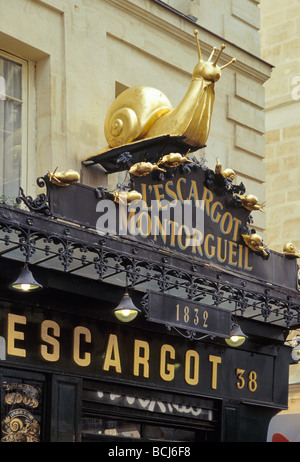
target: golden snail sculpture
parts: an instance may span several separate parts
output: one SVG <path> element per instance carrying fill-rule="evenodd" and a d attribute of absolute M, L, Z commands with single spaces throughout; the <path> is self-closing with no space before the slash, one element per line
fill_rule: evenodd
<path fill-rule="evenodd" d="M 251 194 L 247 194 L 249 195 L 242 195 L 238 196 L 241 200 L 243 207 L 250 211 L 257 211 L 255 210 L 263 211 L 264 203 L 262 204 L 258 204 L 258 198 L 255 196 Z"/>
<path fill-rule="evenodd" d="M 184 155 L 177 153 L 171 153 L 162 157 L 155 165 L 150 162 L 139 162 L 135 164 L 129 169 L 129 173 L 135 176 L 139 176 L 140 177 L 145 176 L 154 171 L 157 170 L 164 172 L 167 171 L 159 166 L 162 165 L 167 168 L 174 168 L 186 162 L 193 163 L 193 161 L 187 158 L 188 154 L 189 154 L 190 150 Z"/>
<path fill-rule="evenodd" d="M 264 246 L 263 243 L 262 239 L 259 235 L 255 233 L 250 233 L 252 234 L 248 235 L 243 234 L 241 235 L 245 243 L 249 248 L 255 252 L 261 252 L 264 256 L 268 256 L 268 253 L 264 250 L 268 246 Z"/>
<path fill-rule="evenodd" d="M 121 191 L 113 192 L 114 203 L 115 202 L 119 204 L 124 205 L 128 204 L 136 200 L 141 200 L 142 198 L 142 194 L 137 191 L 133 190 L 129 191 Z"/>
<path fill-rule="evenodd" d="M 158 161 L 158 165 L 162 165 L 168 168 L 174 168 L 186 162 L 191 163 L 193 163 L 193 161 L 187 158 L 188 154 L 189 154 L 190 150 L 183 156 L 182 154 L 178 153 L 171 153 L 164 156 Z"/>
<path fill-rule="evenodd" d="M 283 248 L 283 254 L 288 257 L 293 258 L 298 258 L 300 257 L 300 253 L 299 251 L 293 243 L 290 242 L 286 242 Z"/>
<path fill-rule="evenodd" d="M 79 181 L 80 177 L 79 173 L 71 169 L 67 171 L 61 172 L 57 172 L 57 171 L 58 166 L 54 171 L 53 173 L 48 172 L 48 177 L 50 182 L 58 186 L 68 186 L 75 183 Z"/>
<path fill-rule="evenodd" d="M 222 165 L 219 161 L 218 157 L 216 160 L 215 173 L 218 174 L 223 175 L 221 176 L 225 179 L 228 178 L 233 181 L 235 177 L 235 173 L 232 169 L 228 168 L 224 170 L 223 171 Z"/>
<path fill-rule="evenodd" d="M 110 148 L 121 146 L 139 140 L 158 137 L 164 135 L 184 136 L 186 144 L 195 147 L 204 146 L 209 134 L 215 94 L 213 85 L 221 78 L 221 70 L 236 60 L 233 59 L 221 68 L 217 64 L 224 47 L 224 43 L 213 62 L 212 59 L 217 48 L 213 49 L 208 61 L 203 61 L 198 36 L 198 31 L 194 30 L 199 60 L 193 71 L 191 83 L 181 102 L 174 109 L 167 97 L 160 91 L 150 87 L 138 86 L 129 88 L 122 93 L 114 100 L 107 113 L 104 126 L 105 136 Z"/>
<path fill-rule="evenodd" d="M 158 170 L 165 172 L 165 170 L 161 168 L 157 165 L 150 162 L 139 162 L 135 164 L 129 169 L 129 173 L 135 176 L 141 177 L 147 175 L 153 171 Z"/>

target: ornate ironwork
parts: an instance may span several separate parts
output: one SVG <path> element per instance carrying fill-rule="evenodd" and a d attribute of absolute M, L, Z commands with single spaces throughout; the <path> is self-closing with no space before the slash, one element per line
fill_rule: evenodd
<path fill-rule="evenodd" d="M 37 213 L 42 213 L 47 216 L 51 216 L 51 212 L 49 204 L 49 199 L 48 194 L 41 193 L 34 199 L 30 196 L 26 196 L 22 188 L 19 188 L 20 194 L 16 199 L 17 204 L 21 204 L 23 201 L 30 211 Z M 38 177 L 37 180 L 37 185 L 42 188 L 46 186 L 45 177 Z"/>
<path fill-rule="evenodd" d="M 143 294 L 150 285 L 154 290 L 176 295 L 228 310 L 237 315 L 290 328 L 295 328 L 300 325 L 300 297 L 298 291 L 270 285 L 266 283 L 216 269 L 200 263 L 156 248 L 147 246 L 128 238 L 100 236 L 95 231 L 72 225 L 38 214 L 34 214 L 2 205 L 0 209 L 0 257 L 13 258 L 69 273 L 79 274 L 83 277 L 106 282 L 116 285 L 125 286 L 127 280 L 132 289 Z M 184 333 L 190 338 L 194 337 L 194 333 Z"/>

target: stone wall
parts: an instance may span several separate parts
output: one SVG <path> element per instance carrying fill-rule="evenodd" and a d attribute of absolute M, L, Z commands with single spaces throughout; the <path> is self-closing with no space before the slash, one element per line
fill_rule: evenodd
<path fill-rule="evenodd" d="M 267 241 L 273 249 L 281 251 L 285 242 L 291 241 L 300 249 L 300 108 L 300 0 L 288 0 L 283 3 L 278 0 L 261 0 L 261 12 L 262 28 L 261 32 L 262 52 L 262 57 L 274 66 L 271 77 L 265 84 L 266 96 L 266 173 L 267 177 L 266 194 Z"/>
<path fill-rule="evenodd" d="M 223 2 L 216 0 L 109 0 L 9 0 L 0 0 L 0 41 L 2 50 L 25 59 L 30 63 L 30 87 L 28 115 L 28 158 L 24 161 L 27 166 L 27 194 L 35 195 L 35 178 L 57 168 L 61 171 L 71 168 L 80 172 L 82 182 L 94 186 L 106 183 L 111 190 L 121 178 L 114 175 L 107 176 L 99 166 L 83 167 L 82 160 L 105 147 L 104 126 L 105 115 L 120 86 L 148 85 L 161 90 L 175 106 L 184 96 L 190 83 L 193 70 L 198 60 L 194 34 L 194 28 L 198 29 L 203 58 L 207 59 L 213 46 L 220 47 L 225 40 L 227 46 L 219 61 L 222 66 L 236 56 L 237 62 L 224 70 L 215 87 L 216 95 L 210 135 L 205 149 L 198 154 L 205 157 L 210 168 L 214 168 L 217 156 L 224 167 L 236 170 L 236 182 L 245 184 L 248 193 L 255 194 L 262 203 L 265 199 L 264 140 L 264 82 L 270 77 L 270 66 L 259 56 L 259 0 L 234 0 Z M 258 211 L 254 216 L 257 230 L 263 233 L 265 226 L 265 215 Z"/>

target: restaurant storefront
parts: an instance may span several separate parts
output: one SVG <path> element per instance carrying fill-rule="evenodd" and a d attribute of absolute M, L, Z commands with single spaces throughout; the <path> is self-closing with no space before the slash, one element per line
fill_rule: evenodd
<path fill-rule="evenodd" d="M 47 189 L 34 200 L 21 192 L 19 203 L 25 203 L 28 210 L 2 205 L 0 209 L 1 279 L 0 342 L 1 406 L 1 441 L 162 441 L 181 442 L 265 441 L 271 417 L 287 406 L 288 376 L 292 349 L 285 343 L 289 330 L 299 324 L 299 295 L 297 287 L 297 265 L 295 257 L 269 251 L 260 241 L 256 250 L 248 240 L 257 236 L 251 228 L 250 211 L 242 201 L 245 191 L 223 175 L 219 164 L 214 172 L 193 159 L 188 168 L 176 167 L 169 175 L 156 172 L 147 177 L 131 177 L 130 190 L 139 193 L 134 202 L 124 204 L 120 198 L 130 188 L 120 188 L 117 196 L 103 188 L 93 188 L 77 183 L 62 187 L 54 183 L 50 174 L 38 180 L 38 185 Z M 10 284 L 16 279 L 24 263 L 31 270 L 40 288 L 26 293 L 11 289 Z M 139 314 L 130 322 L 115 316 L 115 310 L 126 292 Z M 237 324 L 245 335 L 245 343 L 232 343 L 229 339 Z M 192 213 L 188 220 L 180 222 L 184 209 L 183 204 L 190 204 Z"/>

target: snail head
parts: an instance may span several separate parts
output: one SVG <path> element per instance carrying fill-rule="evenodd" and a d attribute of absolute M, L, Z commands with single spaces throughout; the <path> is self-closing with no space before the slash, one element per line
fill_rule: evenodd
<path fill-rule="evenodd" d="M 196 29 L 194 32 L 196 39 L 197 49 L 198 51 L 199 61 L 195 67 L 193 73 L 193 79 L 201 77 L 205 79 L 214 83 L 220 79 L 221 75 L 221 70 L 225 68 L 237 60 L 234 58 L 226 64 L 220 67 L 217 64 L 218 61 L 222 53 L 226 46 L 225 44 L 222 44 L 220 49 L 217 55 L 213 61 L 212 61 L 214 54 L 217 49 L 216 47 L 213 47 L 212 51 L 207 61 L 203 61 L 199 42 L 198 37 L 198 32 Z"/>

